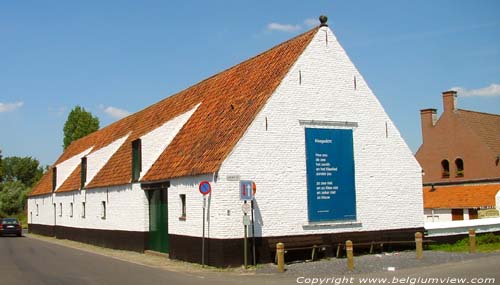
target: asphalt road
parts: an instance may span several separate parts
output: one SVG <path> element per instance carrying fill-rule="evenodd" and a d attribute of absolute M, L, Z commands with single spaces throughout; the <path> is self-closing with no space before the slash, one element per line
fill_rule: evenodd
<path fill-rule="evenodd" d="M 138 284 L 209 284 L 255 284 L 259 285 L 268 284 L 300 284 L 296 281 L 311 284 L 312 279 L 306 278 L 335 277 L 345 276 L 305 276 L 301 279 L 296 279 L 301 276 L 286 276 L 278 274 L 266 274 L 248 275 L 225 272 L 206 272 L 196 273 L 176 272 L 132 263 L 35 239 L 24 237 L 0 237 L 0 284 L 48 284 L 52 285 L 63 284 Z M 481 284 L 500 284 L 500 254 L 461 262 L 407 269 L 394 272 L 385 272 L 374 274 L 353 275 L 353 278 L 342 283 L 336 283 L 332 280 L 325 284 L 360 284 L 360 277 L 388 277 L 386 284 L 425 284 L 414 278 L 422 277 L 455 278 L 466 277 L 468 284 L 473 284 L 471 278 L 475 277 L 484 278 L 495 278 L 495 281 Z M 450 279 L 444 279 L 435 284 L 458 284 Z M 403 282 L 394 283 L 394 277 Z M 371 284 L 382 284 L 379 282 Z"/>

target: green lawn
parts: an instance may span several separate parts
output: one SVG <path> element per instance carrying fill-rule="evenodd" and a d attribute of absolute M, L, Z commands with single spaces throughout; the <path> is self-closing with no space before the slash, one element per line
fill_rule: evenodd
<path fill-rule="evenodd" d="M 500 251 L 500 236 L 495 235 L 491 233 L 486 234 L 476 235 L 476 252 L 487 252 Z M 429 250 L 436 250 L 452 252 L 469 252 L 469 238 L 465 238 L 460 240 L 453 244 L 441 244 L 429 245 Z"/>

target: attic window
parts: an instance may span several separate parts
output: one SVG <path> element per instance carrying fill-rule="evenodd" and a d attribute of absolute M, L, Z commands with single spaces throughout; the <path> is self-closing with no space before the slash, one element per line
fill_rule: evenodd
<path fill-rule="evenodd" d="M 442 173 L 442 178 L 449 178 L 450 174 L 449 167 L 449 161 L 445 159 L 441 161 Z"/>
<path fill-rule="evenodd" d="M 455 161 L 456 171 L 456 177 L 464 177 L 464 163 L 462 159 L 461 158 L 457 158 Z"/>
<path fill-rule="evenodd" d="M 85 185 L 87 177 L 87 158 L 85 157 L 84 156 L 81 160 L 81 178 L 80 189 L 83 189 Z"/>
<path fill-rule="evenodd" d="M 141 146 L 141 141 L 142 140 L 138 139 L 132 142 L 132 182 L 136 182 L 139 180 L 141 169 L 142 171 L 142 164 L 141 159 L 142 161 Z"/>
<path fill-rule="evenodd" d="M 52 192 L 54 192 L 56 188 L 57 180 L 57 168 L 55 167 L 53 167 L 52 172 Z"/>

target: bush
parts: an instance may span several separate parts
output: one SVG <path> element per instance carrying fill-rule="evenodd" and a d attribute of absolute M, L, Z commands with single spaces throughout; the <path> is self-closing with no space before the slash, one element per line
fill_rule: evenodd
<path fill-rule="evenodd" d="M 18 214 L 24 210 L 24 203 L 26 196 L 30 190 L 24 184 L 18 181 L 3 182 L 0 191 L 0 216 L 12 216 Z"/>

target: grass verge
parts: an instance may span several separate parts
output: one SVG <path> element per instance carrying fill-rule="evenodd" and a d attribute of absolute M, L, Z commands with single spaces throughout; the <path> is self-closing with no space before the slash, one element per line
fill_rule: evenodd
<path fill-rule="evenodd" d="M 491 233 L 486 234 L 476 235 L 476 252 L 491 252 L 500 251 L 500 236 L 495 235 Z M 451 252 L 469 252 L 469 238 L 464 238 L 452 244 L 445 244 L 429 245 L 429 250 L 437 250 Z"/>

